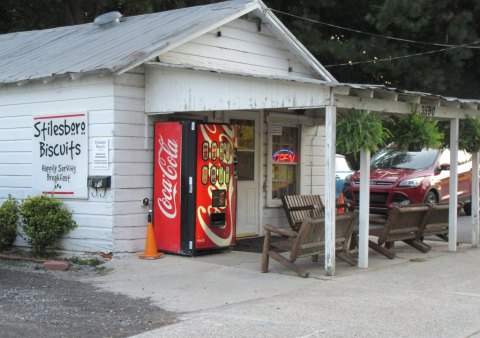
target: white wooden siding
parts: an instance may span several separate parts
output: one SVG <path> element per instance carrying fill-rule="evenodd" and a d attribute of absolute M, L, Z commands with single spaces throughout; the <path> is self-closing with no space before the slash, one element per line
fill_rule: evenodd
<path fill-rule="evenodd" d="M 113 163 L 115 185 L 113 189 L 114 199 L 113 211 L 114 215 L 114 225 L 113 236 L 115 252 L 123 252 L 142 251 L 145 246 L 146 229 L 148 208 L 144 207 L 141 202 L 146 197 L 152 199 L 153 171 L 153 149 L 151 141 L 146 143 L 146 133 L 151 129 L 144 125 L 148 122 L 146 118 L 144 105 L 145 99 L 145 77 L 143 67 L 137 67 L 131 71 L 115 78 L 114 86 L 115 96 L 115 134 Z"/>
<path fill-rule="evenodd" d="M 209 111 L 252 110 L 320 106 L 325 105 L 326 100 L 329 96 L 329 88 L 318 84 L 257 78 L 235 75 L 220 74 L 212 72 L 148 65 L 146 75 L 145 110 L 150 113 Z"/>
<path fill-rule="evenodd" d="M 33 82 L 21 87 L 15 86 L 5 86 L 0 88 L 0 204 L 10 195 L 20 200 L 31 195 L 32 159 L 32 115 L 43 114 L 53 114 L 77 112 L 88 112 L 89 126 L 89 145 L 91 150 L 94 139 L 98 137 L 106 137 L 112 140 L 113 134 L 113 83 L 111 77 L 86 76 L 77 80 L 61 79 L 45 84 L 41 82 Z M 95 192 L 90 188 L 88 200 L 65 200 L 65 204 L 73 213 L 73 217 L 79 227 L 67 234 L 59 243 L 60 249 L 73 252 L 108 252 L 113 251 L 112 239 L 113 217 L 112 194 L 109 190 L 104 197 L 94 197 L 90 194 Z M 18 237 L 16 244 L 22 246 L 26 243 Z M 89 175 L 95 175 L 90 166 Z M 112 158 L 113 152 L 108 155 Z"/>
<path fill-rule="evenodd" d="M 301 194 L 319 194 L 323 197 L 325 192 L 324 188 L 325 172 L 324 168 L 325 162 L 325 153 L 324 149 L 325 145 L 325 125 L 319 125 L 317 126 L 302 126 L 301 141 L 301 168 L 302 176 L 300 191 Z"/>
<path fill-rule="evenodd" d="M 237 19 L 196 39 L 182 45 L 158 57 L 159 61 L 165 63 L 242 73 L 273 76 L 286 76 L 312 78 L 320 79 L 320 76 L 309 67 L 302 63 L 288 48 L 286 43 L 277 39 L 268 27 L 262 24 L 261 31 L 258 31 L 256 22 L 243 19 Z M 216 35 L 220 32 L 220 36 Z"/>

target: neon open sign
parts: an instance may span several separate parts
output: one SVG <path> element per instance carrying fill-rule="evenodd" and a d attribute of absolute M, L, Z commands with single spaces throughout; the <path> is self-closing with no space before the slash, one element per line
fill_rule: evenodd
<path fill-rule="evenodd" d="M 295 162 L 296 155 L 295 154 L 292 150 L 286 149 L 281 149 L 277 151 L 272 155 L 273 162 Z"/>

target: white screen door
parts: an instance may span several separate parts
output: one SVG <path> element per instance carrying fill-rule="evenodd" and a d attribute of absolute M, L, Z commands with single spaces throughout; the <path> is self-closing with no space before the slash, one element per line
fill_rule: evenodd
<path fill-rule="evenodd" d="M 237 186 L 237 226 L 236 231 L 237 237 L 253 236 L 259 234 L 259 200 L 260 196 L 259 185 L 259 146 L 260 142 L 259 123 L 259 112 L 239 112 L 228 114 L 230 124 L 234 124 L 238 126 L 237 173 L 238 177 Z"/>

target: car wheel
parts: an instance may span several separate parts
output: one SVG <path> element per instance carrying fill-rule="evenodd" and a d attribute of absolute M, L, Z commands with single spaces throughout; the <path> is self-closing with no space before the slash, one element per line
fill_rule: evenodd
<path fill-rule="evenodd" d="M 472 212 L 472 207 L 471 202 L 469 202 L 464 204 L 463 209 L 466 215 L 471 216 Z"/>
<path fill-rule="evenodd" d="M 438 203 L 438 199 L 436 194 L 432 191 L 429 191 L 426 195 L 424 201 L 424 203 L 429 204 L 436 204 Z"/>

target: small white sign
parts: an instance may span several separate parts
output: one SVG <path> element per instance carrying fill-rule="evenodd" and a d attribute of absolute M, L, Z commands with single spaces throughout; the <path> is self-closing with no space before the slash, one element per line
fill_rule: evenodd
<path fill-rule="evenodd" d="M 108 139 L 104 138 L 100 139 L 98 139 L 94 140 L 93 159 L 93 170 L 107 170 L 108 172 L 109 166 L 109 158 L 108 160 L 109 146 Z"/>
<path fill-rule="evenodd" d="M 58 198 L 79 198 L 84 199 L 88 198 L 87 178 L 88 174 L 88 118 L 87 113 L 72 113 L 70 114 L 33 116 L 32 140 L 33 148 L 33 180 L 32 187 L 33 193 L 38 194 L 52 195 Z"/>

